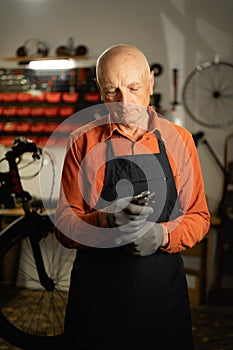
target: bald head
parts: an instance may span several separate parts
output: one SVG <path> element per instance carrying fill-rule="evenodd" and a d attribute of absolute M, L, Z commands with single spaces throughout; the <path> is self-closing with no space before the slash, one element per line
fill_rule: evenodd
<path fill-rule="evenodd" d="M 124 62 L 124 63 L 133 64 L 139 67 L 149 78 L 150 70 L 149 64 L 145 56 L 142 51 L 140 51 L 137 47 L 130 45 L 121 45 L 116 45 L 109 48 L 102 53 L 99 57 L 97 61 L 96 68 L 96 75 L 98 83 L 100 83 L 105 73 L 109 66 L 115 67 L 113 65 L 118 65 Z"/>
<path fill-rule="evenodd" d="M 124 104 L 131 104 L 147 107 L 150 101 L 150 95 L 153 94 L 154 76 L 153 72 L 150 72 L 150 68 L 147 60 L 144 54 L 136 47 L 129 45 L 117 45 L 109 48 L 101 54 L 97 61 L 96 71 L 97 83 L 101 96 L 102 102 L 120 102 Z"/>

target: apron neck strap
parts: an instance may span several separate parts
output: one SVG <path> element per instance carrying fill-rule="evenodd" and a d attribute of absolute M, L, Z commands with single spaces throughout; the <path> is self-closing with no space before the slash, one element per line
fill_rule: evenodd
<path fill-rule="evenodd" d="M 111 140 L 111 138 L 105 141 L 107 146 L 107 160 L 109 160 L 113 158 L 114 156 L 114 152 Z M 157 129 L 152 133 L 154 133 L 158 140 L 160 152 L 163 150 L 164 152 L 165 148 L 164 141 L 162 139 L 160 131 Z"/>

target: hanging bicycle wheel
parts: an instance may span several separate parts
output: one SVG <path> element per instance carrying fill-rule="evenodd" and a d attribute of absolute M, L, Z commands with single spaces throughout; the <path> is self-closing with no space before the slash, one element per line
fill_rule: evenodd
<path fill-rule="evenodd" d="M 224 127 L 233 124 L 233 64 L 222 62 L 207 62 L 196 67 L 190 74 L 185 82 L 182 95 L 184 107 L 191 118 L 203 126 L 214 128 Z"/>

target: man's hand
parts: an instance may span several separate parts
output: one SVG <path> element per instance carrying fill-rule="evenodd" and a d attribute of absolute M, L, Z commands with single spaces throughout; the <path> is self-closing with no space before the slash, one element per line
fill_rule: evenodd
<path fill-rule="evenodd" d="M 148 229 L 147 232 L 144 234 L 139 238 L 132 242 L 129 247 L 130 252 L 136 255 L 144 257 L 142 256 L 147 256 L 152 254 L 156 252 L 162 244 L 164 239 L 164 235 L 162 226 L 159 224 L 150 222 L 146 222 L 144 226 L 144 230 L 147 225 Z"/>
<path fill-rule="evenodd" d="M 117 200 L 108 207 L 103 210 L 107 215 L 108 220 L 110 227 L 118 227 L 120 231 L 125 232 L 134 232 L 138 231 L 142 228 L 148 217 L 150 215 L 153 213 L 153 208 L 149 206 L 141 206 L 130 202 L 131 198 L 130 197 L 126 197 Z"/>

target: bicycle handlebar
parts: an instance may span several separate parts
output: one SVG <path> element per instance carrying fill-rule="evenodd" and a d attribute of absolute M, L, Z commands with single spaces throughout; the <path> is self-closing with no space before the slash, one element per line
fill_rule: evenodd
<path fill-rule="evenodd" d="M 25 153 L 29 152 L 32 153 L 33 160 L 34 159 L 40 159 L 41 153 L 42 155 L 42 150 L 36 146 L 36 145 L 32 140 L 24 138 L 25 137 L 21 137 L 15 139 L 11 150 L 6 153 L 5 156 L 6 160 L 9 162 L 13 161 L 21 156 Z"/>
<path fill-rule="evenodd" d="M 28 192 L 24 190 L 22 186 L 18 168 L 18 164 L 16 161 L 16 159 L 21 157 L 23 154 L 28 152 L 32 154 L 33 159 L 40 159 L 41 153 L 42 155 L 42 150 L 36 146 L 36 144 L 32 140 L 21 137 L 15 139 L 10 151 L 6 152 L 5 157 L 1 160 L 7 160 L 10 168 L 9 172 L 0 172 L 0 206 L 7 208 L 11 208 L 15 206 L 15 201 L 12 195 L 14 195 L 18 198 L 20 198 L 23 203 L 26 203 L 33 198 L 31 196 Z"/>

